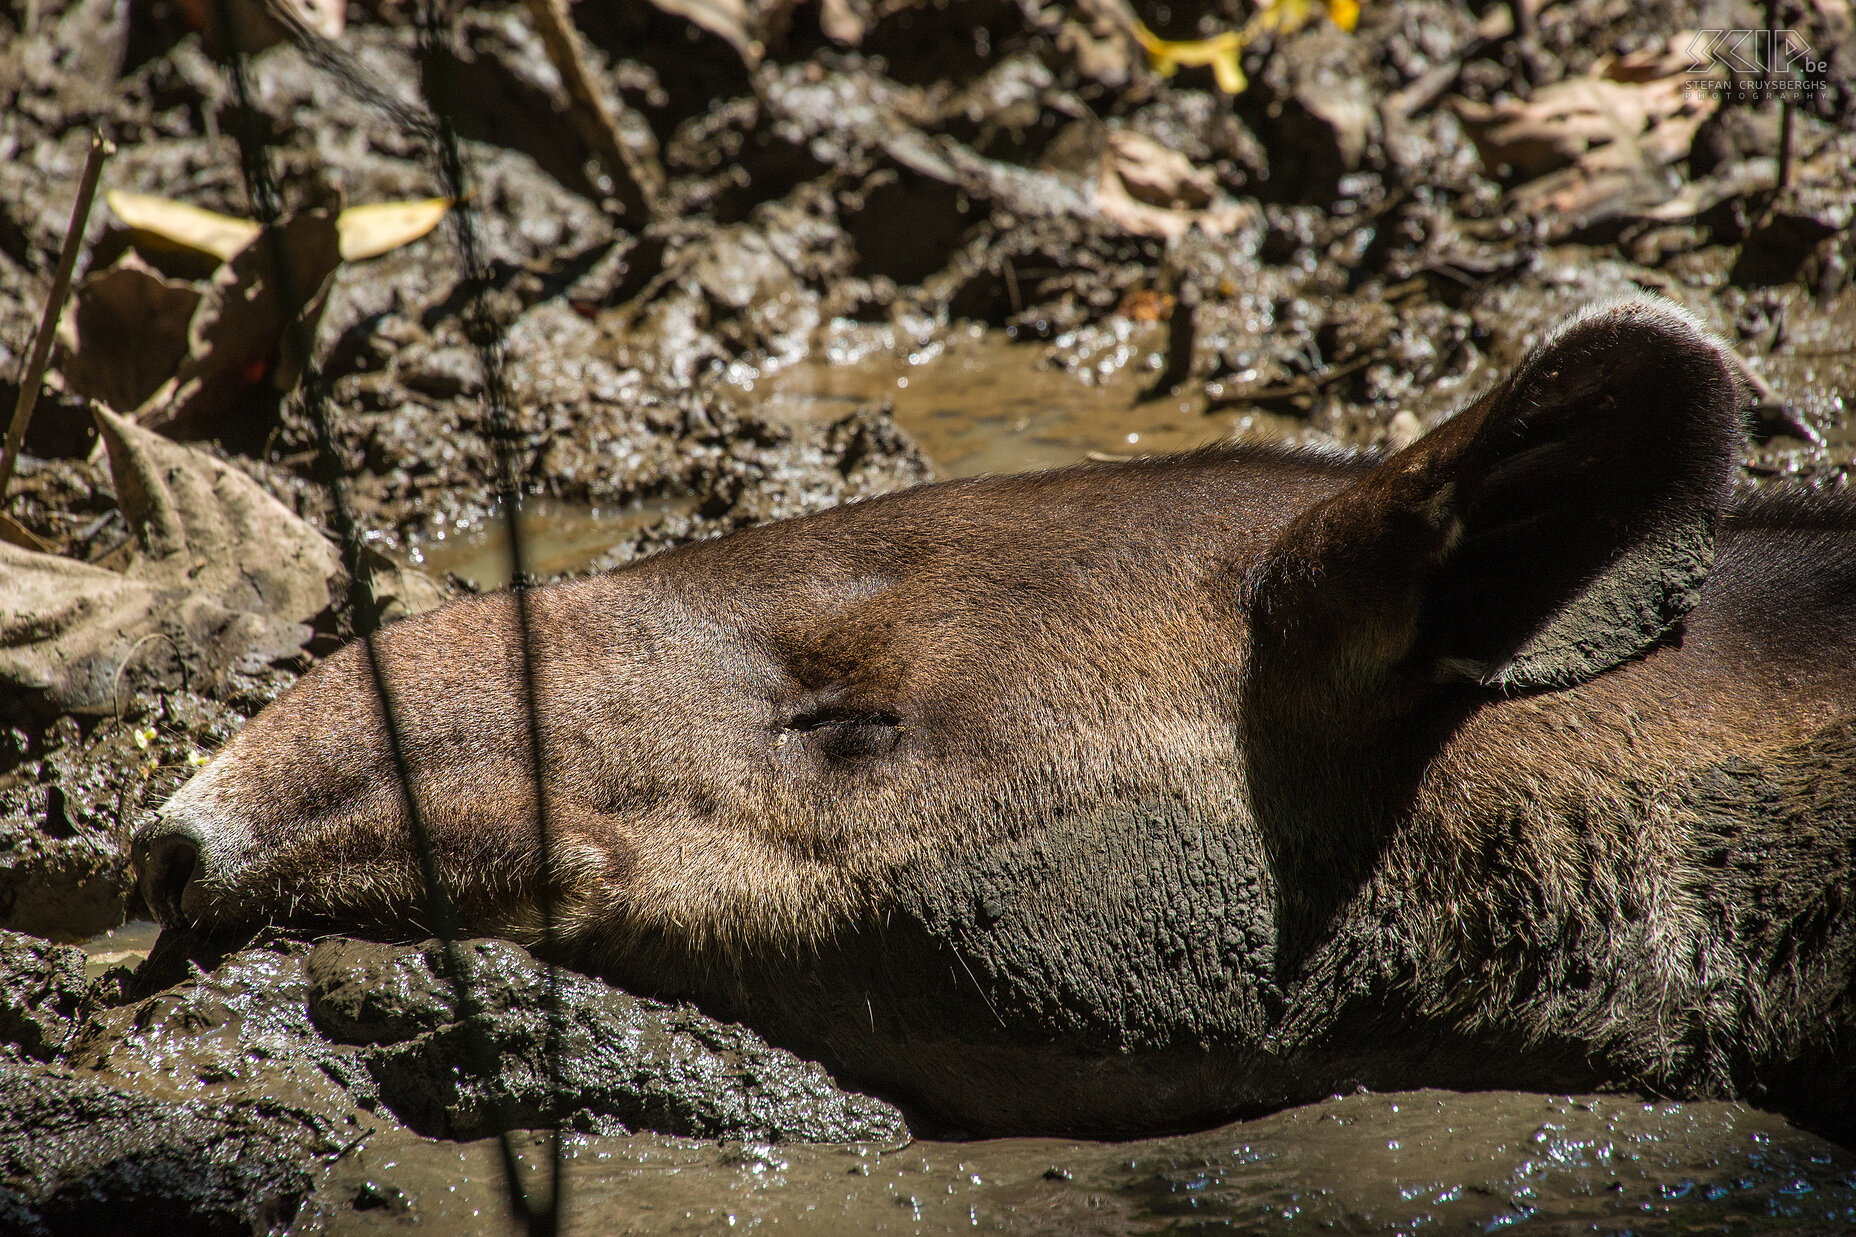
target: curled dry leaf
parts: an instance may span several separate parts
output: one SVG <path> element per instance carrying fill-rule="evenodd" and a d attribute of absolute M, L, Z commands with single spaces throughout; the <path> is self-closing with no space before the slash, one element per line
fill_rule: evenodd
<path fill-rule="evenodd" d="M 290 323 L 301 317 L 311 334 L 322 309 L 328 283 L 340 262 L 339 239 L 334 221 L 326 211 L 314 209 L 280 222 L 274 245 L 261 241 L 244 249 L 218 271 L 194 315 L 190 328 L 188 352 L 174 378 L 136 412 L 141 423 L 181 436 L 201 433 L 267 381 L 280 391 L 295 385 L 301 362 L 289 346 Z M 270 269 L 273 248 L 282 258 L 285 276 L 281 290 Z"/>
<path fill-rule="evenodd" d="M 304 624 L 327 607 L 340 561 L 326 539 L 235 467 L 99 409 L 96 415 L 123 514 L 132 531 L 130 562 L 123 573 L 0 544 L 0 569 L 9 583 L 0 593 L 0 688 L 59 711 L 106 712 L 114 710 L 122 676 L 129 669 L 213 677 L 252 659 L 262 662 L 294 654 L 312 634 Z"/>
<path fill-rule="evenodd" d="M 821 33 L 838 45 L 854 47 L 860 45 L 873 17 L 869 0 L 818 0 L 817 22 Z M 791 31 L 795 12 L 812 0 L 753 0 L 751 19 L 763 42 L 776 47 L 783 45 Z"/>
<path fill-rule="evenodd" d="M 1545 86 L 1527 101 L 1507 100 L 1490 105 L 1459 99 L 1452 101 L 1488 169 L 1508 167 L 1522 180 L 1509 199 L 1517 210 L 1549 221 L 1549 240 L 1596 221 L 1626 213 L 1648 214 L 1676 196 L 1679 180 L 1662 169 L 1688 155 L 1698 128 L 1719 104 L 1714 93 L 1694 89 L 1688 57 L 1654 50 L 1600 59 L 1590 73 Z M 1687 41 L 1679 37 L 1670 45 L 1681 46 Z"/>
<path fill-rule="evenodd" d="M 655 7 L 666 13 L 682 18 L 726 41 L 750 68 L 758 65 L 764 52 L 745 0 L 651 0 Z"/>
<path fill-rule="evenodd" d="M 127 254 L 113 267 L 88 274 L 76 287 L 71 310 L 64 316 L 55 364 L 69 390 L 126 413 L 140 406 L 177 371 L 188 350 L 190 322 L 203 296 L 199 287 L 189 282 L 170 280 L 145 266 L 134 254 Z"/>
<path fill-rule="evenodd" d="M 1179 238 L 1195 227 L 1211 235 L 1227 235 L 1255 217 L 1255 207 L 1223 197 L 1209 173 L 1192 165 L 1184 156 L 1140 134 L 1122 130 L 1111 131 L 1104 149 L 1097 184 L 1097 209 L 1102 217 L 1130 234 L 1168 239 Z"/>
<path fill-rule="evenodd" d="M 1687 156 L 1698 126 L 1716 109 L 1715 95 L 1693 89 L 1688 58 L 1653 52 L 1601 59 L 1590 73 L 1544 86 L 1528 100 L 1505 100 L 1489 105 L 1458 98 L 1452 103 L 1477 147 L 1486 168 L 1510 167 L 1521 180 L 1530 180 L 1557 169 L 1575 165 L 1590 173 L 1646 166 L 1660 167 Z"/>

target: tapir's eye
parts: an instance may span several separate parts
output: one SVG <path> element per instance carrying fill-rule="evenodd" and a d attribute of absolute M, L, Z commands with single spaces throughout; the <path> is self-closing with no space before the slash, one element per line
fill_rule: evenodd
<path fill-rule="evenodd" d="M 830 760 L 848 762 L 886 755 L 896 747 L 901 735 L 900 718 L 893 713 L 829 707 L 798 714 L 788 724 L 788 728 L 800 734 L 821 755 Z"/>

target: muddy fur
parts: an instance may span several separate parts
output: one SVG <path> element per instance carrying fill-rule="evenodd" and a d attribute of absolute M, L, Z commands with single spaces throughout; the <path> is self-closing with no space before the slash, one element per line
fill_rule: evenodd
<path fill-rule="evenodd" d="M 931 486 L 704 543 L 533 595 L 556 870 L 572 955 L 630 987 L 696 1000 L 907 1104 L 929 1126 L 971 1132 L 1127 1133 L 1190 1125 L 1364 1085 L 1598 1089 L 1755 1098 L 1848 1137 L 1852 1095 L 1852 707 L 1856 675 L 1850 511 L 1834 500 L 1731 500 L 1741 396 L 1713 341 L 1656 301 L 1604 305 L 1570 323 L 1495 390 L 1424 440 L 1385 460 L 1227 448 L 1156 460 Z M 292 917 L 411 932 L 420 906 L 404 820 L 359 656 L 334 656 L 244 730 L 136 841 L 146 893 L 165 916 L 210 925 Z M 380 640 L 443 873 L 473 926 L 531 937 L 540 871 L 509 600 L 477 598 L 393 627 Z"/>

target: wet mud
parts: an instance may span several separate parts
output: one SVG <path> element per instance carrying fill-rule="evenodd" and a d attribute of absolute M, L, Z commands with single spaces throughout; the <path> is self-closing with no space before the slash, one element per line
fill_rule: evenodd
<path fill-rule="evenodd" d="M 569 1232 L 799 1231 L 836 1234 L 1001 1232 L 1066 1234 L 1175 1232 L 1348 1233 L 1452 1232 L 1834 1234 L 1856 1223 L 1856 1157 L 1737 1104 L 1645 1104 L 1625 1097 L 1419 1092 L 1345 1097 L 1195 1135 L 1116 1145 L 1027 1139 L 972 1143 L 916 1142 L 902 1148 L 830 1148 L 742 1143 L 703 1144 L 644 1137 L 576 1141 L 569 1163 L 577 1204 Z M 391 1140 L 367 1143 L 334 1169 L 299 1222 L 309 1231 L 364 1233 L 496 1213 L 499 1200 L 486 1181 L 489 1149 L 479 1143 L 427 1158 Z M 473 1183 L 452 1191 L 453 1176 Z"/>
<path fill-rule="evenodd" d="M 1817 57 L 1793 104 L 1739 88 L 1710 105 L 1680 91 L 1685 5 L 1369 3 L 1351 32 L 1324 18 L 1249 46 L 1237 95 L 1202 66 L 1163 76 L 1107 3 L 724 5 L 580 4 L 574 14 L 628 152 L 661 175 L 653 218 L 624 211 L 521 4 L 458 5 L 446 77 L 421 68 L 411 8 L 386 0 L 350 5 L 337 59 L 401 102 L 431 96 L 465 138 L 521 447 L 533 563 L 543 578 L 614 567 L 659 549 L 925 481 L 1167 451 L 1238 437 L 1369 449 L 1401 447 L 1466 404 L 1567 314 L 1598 298 L 1650 290 L 1685 305 L 1738 350 L 1755 379 L 1741 483 L 1845 487 L 1855 454 L 1856 35 L 1839 5 L 1780 6 Z M 129 873 L 125 839 L 209 754 L 344 636 L 333 606 L 276 647 L 186 674 L 187 651 L 139 643 L 110 667 L 107 707 L 48 711 L 10 681 L 0 695 L 0 1232 L 496 1232 L 502 1199 L 488 1131 L 558 1122 L 571 1132 L 572 1231 L 1044 1231 L 1834 1233 L 1856 1228 L 1856 1156 L 1746 1105 L 1508 1094 L 1352 1095 L 1199 1133 L 1132 1143 L 910 1143 L 901 1114 L 737 1028 L 570 975 L 571 1088 L 556 1102 L 538 1087 L 539 968 L 514 945 L 469 947 L 488 1002 L 474 1022 L 454 1016 L 425 945 L 272 936 L 253 942 L 154 941 Z M 176 4 L 0 0 L 0 409 L 10 409 L 93 128 L 117 142 L 103 184 L 246 216 L 223 48 Z M 506 583 L 480 364 L 465 328 L 459 261 L 444 229 L 335 270 L 314 328 L 355 506 L 376 550 L 438 598 Z M 135 532 L 85 406 L 163 377 L 98 364 L 157 351 L 110 334 L 61 346 L 4 509 L 53 556 L 121 573 L 136 558 Z M 287 209 L 425 198 L 440 188 L 420 145 L 318 57 L 284 39 L 249 61 Z M 316 527 L 329 525 L 308 418 L 269 359 L 215 409 L 169 427 Z M 173 296 L 207 287 L 218 261 L 149 242 L 99 206 L 86 233 L 79 283 L 118 264 L 146 266 Z M 1629 142 L 1590 139 L 1554 87 L 1602 81 L 1648 109 Z M 1142 3 L 1131 14 L 1170 41 L 1230 30 L 1250 9 Z M 10 645 L 41 630 L 0 583 L 0 633 Z M 1728 2 L 1707 24 L 1764 28 L 1770 6 Z"/>
<path fill-rule="evenodd" d="M 834 1087 L 819 1069 L 697 1013 L 631 997 L 582 976 L 565 976 L 568 1110 L 538 1110 L 541 969 L 517 946 L 488 940 L 464 945 L 492 1068 L 460 1070 L 473 1057 L 433 965 L 436 947 L 270 938 L 229 954 L 171 937 L 137 970 L 118 963 L 86 981 L 84 952 L 6 933 L 0 940 L 7 990 L 29 998 L 0 1034 L 40 1068 L 0 1070 L 8 1111 L 0 1143 L 11 1176 L 0 1196 L 0 1221 L 21 1232 L 74 1232 L 119 1216 L 112 1206 L 145 1208 L 151 1233 L 184 1215 L 216 1232 L 495 1231 L 507 1209 L 488 1128 L 532 1126 L 557 1115 L 567 1128 L 573 1232 L 713 1232 L 732 1227 L 821 1232 L 1337 1232 L 1486 1231 L 1835 1234 L 1856 1226 L 1856 1154 L 1742 1104 L 1503 1092 L 1355 1094 L 1195 1134 L 1115 1143 L 1026 1138 L 973 1142 L 913 1141 L 893 1108 Z M 95 942 L 92 958 L 154 945 L 147 932 Z M 539 1135 L 517 1140 L 531 1184 L 546 1168 Z"/>

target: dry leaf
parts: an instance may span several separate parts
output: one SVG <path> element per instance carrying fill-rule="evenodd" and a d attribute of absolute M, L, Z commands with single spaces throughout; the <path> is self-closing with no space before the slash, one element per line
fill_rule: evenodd
<path fill-rule="evenodd" d="M 161 246 L 182 248 L 228 261 L 246 247 L 260 232 L 257 223 L 151 195 L 113 190 L 105 196 L 116 216 L 142 238 Z M 341 257 L 350 262 L 376 257 L 426 235 L 443 219 L 451 202 L 447 197 L 369 204 L 347 207 L 337 218 Z"/>
<path fill-rule="evenodd" d="M 412 201 L 379 203 L 353 206 L 343 210 L 336 220 L 341 258 L 345 261 L 359 261 L 381 255 L 426 235 L 443 219 L 452 201 L 448 197 Z"/>
<path fill-rule="evenodd" d="M 203 432 L 267 380 L 279 391 L 294 386 L 301 362 L 285 347 L 287 326 L 300 315 L 312 333 L 324 303 L 327 284 L 340 262 L 337 225 L 325 210 L 313 210 L 281 221 L 275 247 L 261 240 L 247 247 L 219 270 L 192 320 L 188 353 L 174 379 L 135 413 L 140 422 L 183 437 Z M 269 265 L 273 247 L 282 254 L 288 274 L 288 301 L 273 285 Z"/>
<path fill-rule="evenodd" d="M 1114 311 L 1117 315 L 1141 322 L 1163 321 L 1170 317 L 1176 305 L 1176 299 L 1173 295 L 1160 292 L 1153 289 L 1142 288 L 1131 290 L 1122 297 Z"/>
<path fill-rule="evenodd" d="M 1183 41 L 1162 40 L 1137 19 L 1131 17 L 1131 33 L 1147 52 L 1152 69 L 1162 77 L 1172 77 L 1180 67 L 1211 67 L 1217 86 L 1226 93 L 1239 94 L 1247 88 L 1247 79 L 1241 67 L 1241 57 L 1247 46 L 1266 30 L 1287 35 L 1307 24 L 1315 16 L 1318 0 L 1267 0 L 1241 30 L 1226 31 L 1207 39 Z M 1321 0 L 1320 7 L 1339 28 L 1351 32 L 1357 24 L 1360 9 L 1357 0 Z"/>
<path fill-rule="evenodd" d="M 340 564 L 327 540 L 235 467 L 98 409 L 97 419 L 123 514 L 132 529 L 133 559 L 124 573 L 0 544 L 0 571 L 9 583 L 0 600 L 0 690 L 38 697 L 61 711 L 106 712 L 115 708 L 119 672 L 128 662 L 170 664 L 177 659 L 194 673 L 216 674 L 253 656 L 263 661 L 295 652 L 311 634 L 305 623 L 329 605 L 329 584 Z"/>
<path fill-rule="evenodd" d="M 1255 217 L 1255 207 L 1223 197 L 1209 173 L 1194 167 L 1184 156 L 1142 135 L 1123 130 L 1111 131 L 1104 149 L 1097 184 L 1097 208 L 1100 216 L 1131 234 L 1174 240 L 1196 227 L 1210 235 L 1227 235 Z"/>
<path fill-rule="evenodd" d="M 1147 204 L 1174 209 L 1198 209 L 1210 205 L 1217 192 L 1215 182 L 1208 172 L 1194 167 L 1182 154 L 1140 134 L 1117 129 L 1108 135 L 1107 150 L 1110 164 L 1132 197 Z"/>
<path fill-rule="evenodd" d="M 1717 108 L 1717 98 L 1710 92 L 1693 90 L 1686 58 L 1641 54 L 1599 61 L 1591 73 L 1547 85 L 1526 101 L 1506 100 L 1490 105 L 1457 98 L 1453 103 L 1488 169 L 1507 164 L 1524 181 L 1573 164 L 1588 173 L 1660 167 L 1687 156 L 1698 126 Z"/>
<path fill-rule="evenodd" d="M 0 541 L 26 549 L 50 553 L 53 547 L 5 512 L 0 512 Z"/>
<path fill-rule="evenodd" d="M 1598 60 L 1590 73 L 1544 86 L 1526 101 L 1506 100 L 1490 105 L 1457 99 L 1452 102 L 1489 170 L 1507 165 L 1523 182 L 1509 195 L 1512 208 L 1547 221 L 1549 238 L 1563 237 L 1593 223 L 1627 213 L 1646 214 L 1673 200 L 1680 181 L 1662 169 L 1688 156 L 1697 129 L 1719 104 L 1715 93 L 1694 90 L 1687 57 L 1654 49 Z M 1686 42 L 1678 35 L 1671 46 Z"/>
<path fill-rule="evenodd" d="M 73 308 L 64 316 L 55 364 L 69 389 L 125 413 L 139 407 L 176 372 L 189 347 L 189 324 L 201 300 L 201 289 L 192 283 L 168 280 L 129 253 L 112 268 L 91 273 L 75 287 Z"/>
<path fill-rule="evenodd" d="M 181 13 L 187 22 L 205 36 L 209 49 L 217 53 L 227 42 L 221 29 L 222 18 L 230 12 L 243 51 L 254 53 L 291 38 L 292 30 L 324 39 L 336 39 L 345 29 L 346 0 L 178 0 Z"/>
<path fill-rule="evenodd" d="M 176 247 L 207 254 L 226 262 L 247 246 L 260 230 L 258 224 L 188 204 L 151 195 L 113 189 L 105 194 L 106 202 L 120 221 L 138 234 L 137 239 L 153 242 L 157 247 Z"/>

